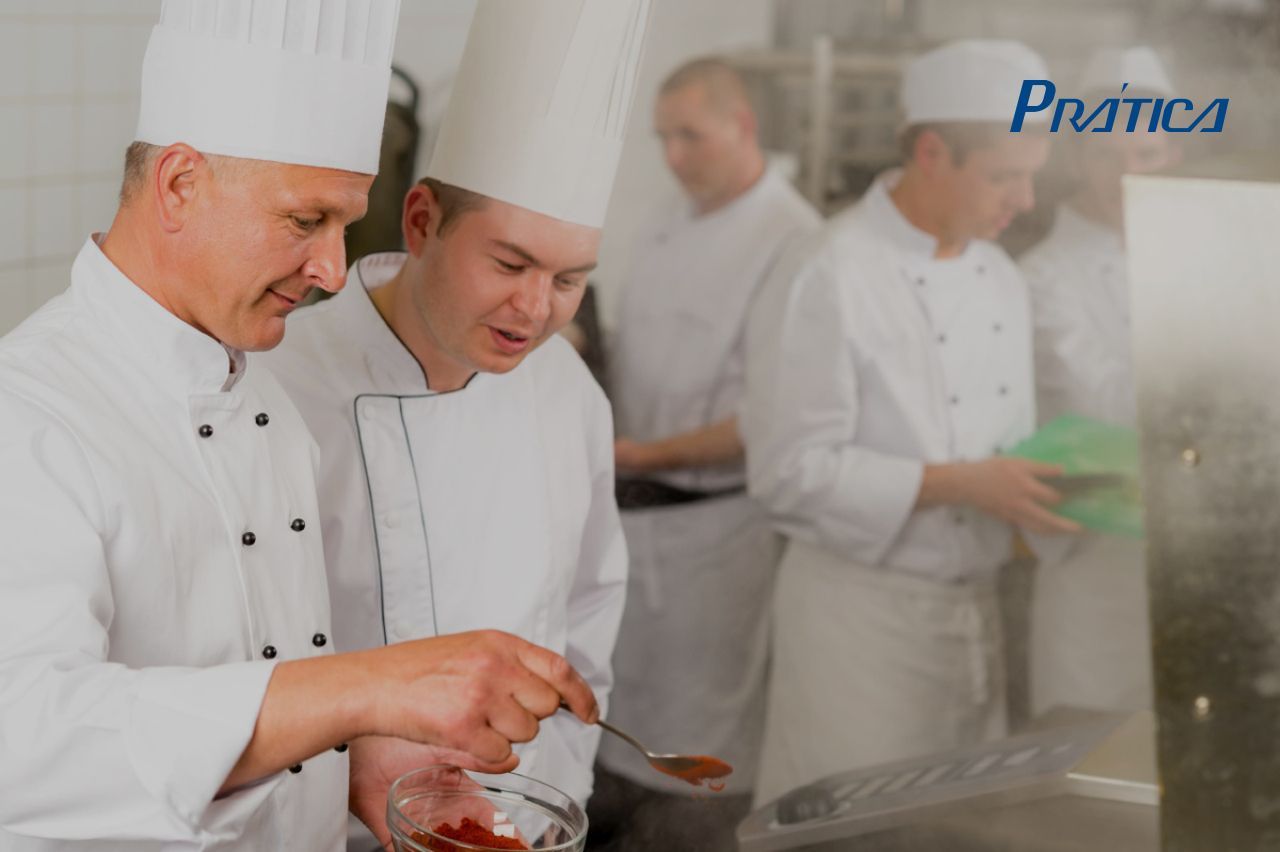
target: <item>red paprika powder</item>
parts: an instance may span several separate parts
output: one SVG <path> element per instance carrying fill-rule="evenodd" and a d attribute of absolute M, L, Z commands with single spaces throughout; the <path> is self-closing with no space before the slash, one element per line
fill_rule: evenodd
<path fill-rule="evenodd" d="M 433 832 L 441 837 L 431 837 L 421 833 L 416 833 L 411 837 L 414 841 L 435 852 L 463 852 L 456 845 L 440 839 L 442 837 L 486 848 L 498 850 L 529 850 L 528 846 L 516 839 L 496 835 L 482 825 L 469 818 L 464 818 L 458 828 L 444 822 L 433 828 Z"/>
<path fill-rule="evenodd" d="M 698 787 L 705 781 L 722 778 L 732 773 L 732 766 L 717 758 L 709 756 L 698 756 L 691 759 L 696 761 L 693 765 L 686 768 L 677 770 L 663 767 L 658 767 L 662 772 L 685 781 Z M 719 783 L 708 783 L 708 787 L 714 792 L 718 792 L 724 789 L 724 782 Z"/>

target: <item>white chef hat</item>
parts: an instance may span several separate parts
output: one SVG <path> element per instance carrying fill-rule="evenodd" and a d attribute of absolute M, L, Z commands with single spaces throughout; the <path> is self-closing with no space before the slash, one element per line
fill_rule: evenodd
<path fill-rule="evenodd" d="M 950 43 L 917 57 L 908 66 L 904 78 L 902 100 L 908 126 L 936 122 L 993 122 L 1009 124 L 1014 117 L 1023 81 L 1030 79 L 1049 79 L 1047 69 L 1042 59 L 1027 46 L 1012 40 L 961 40 Z M 1040 113 L 1030 113 L 1027 121 L 1044 120 L 1046 116 Z"/>
<path fill-rule="evenodd" d="M 597 228 L 603 224 L 618 164 L 649 18 L 650 0 L 479 0 L 466 46 L 427 173 L 436 180 L 562 220 Z"/>
<path fill-rule="evenodd" d="M 1130 89 L 1141 90 L 1167 96 L 1174 95 L 1174 88 L 1163 64 L 1154 50 L 1149 47 L 1131 47 L 1126 49 L 1111 48 L 1096 51 L 1086 64 L 1080 83 L 1080 92 L 1085 93 L 1099 91 L 1118 96 L 1123 85 L 1128 82 Z"/>
<path fill-rule="evenodd" d="M 182 141 L 205 153 L 340 169 L 374 175 L 377 171 L 400 0 L 163 0 L 160 21 L 152 31 L 143 66 L 141 104 L 136 140 L 163 146 Z"/>

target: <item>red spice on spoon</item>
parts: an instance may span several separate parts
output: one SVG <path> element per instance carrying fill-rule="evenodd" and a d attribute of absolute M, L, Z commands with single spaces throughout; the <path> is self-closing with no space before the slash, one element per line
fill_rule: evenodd
<path fill-rule="evenodd" d="M 441 837 L 495 850 L 529 850 L 530 848 L 517 839 L 496 835 L 479 823 L 469 818 L 464 818 L 457 828 L 445 822 L 433 828 L 433 832 Z M 431 837 L 422 833 L 415 833 L 411 839 L 434 852 L 463 852 L 458 847 L 437 837 Z"/>
<path fill-rule="evenodd" d="M 707 787 L 714 792 L 722 791 L 725 786 L 724 782 L 715 783 L 712 779 L 720 779 L 732 773 L 732 767 L 724 761 L 714 757 L 702 755 L 688 758 L 694 763 L 686 767 L 676 768 L 669 765 L 664 765 L 660 762 L 653 762 L 654 766 L 660 771 L 673 777 L 678 778 L 696 786 L 701 786 L 704 781 L 708 781 Z"/>

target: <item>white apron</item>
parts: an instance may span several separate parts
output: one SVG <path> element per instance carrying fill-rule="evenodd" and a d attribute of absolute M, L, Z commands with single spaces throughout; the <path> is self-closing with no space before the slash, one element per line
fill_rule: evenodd
<path fill-rule="evenodd" d="M 762 756 L 763 773 L 755 795 L 757 805 L 769 802 L 791 789 L 837 772 L 925 755 L 1001 736 L 1005 731 L 1005 687 L 998 603 L 991 579 L 945 584 L 884 568 L 856 565 L 794 540 L 782 560 L 776 589 L 773 672 L 767 712 L 770 725 Z"/>
<path fill-rule="evenodd" d="M 611 720 L 662 751 L 717 755 L 735 767 L 725 791 L 748 792 L 754 779 L 762 730 L 770 597 L 781 544 L 758 505 L 743 493 L 692 504 L 623 512 L 631 565 L 628 602 L 615 659 L 617 682 Z M 781 174 L 770 170 L 744 195 L 714 213 L 696 217 L 686 201 L 660 217 L 639 237 L 623 297 L 614 350 L 612 386 L 620 434 L 641 441 L 657 440 L 709 426 L 735 415 L 742 399 L 744 376 L 743 330 L 749 305 L 786 245 L 799 234 L 816 228 L 820 218 Z M 695 792 L 689 784 L 659 775 L 624 744 L 606 739 L 600 747 L 603 765 L 647 787 L 683 794 Z M 746 471 L 738 464 L 664 472 L 654 477 L 677 487 L 705 492 L 743 487 Z"/>
<path fill-rule="evenodd" d="M 7 552 L 0 566 L 0 848 L 8 852 L 184 852 L 188 850 L 335 852 L 343 847 L 348 758 L 332 751 L 231 796 L 213 800 L 252 735 L 262 697 L 275 663 L 333 651 L 315 487 L 316 448 L 294 407 L 268 372 L 233 352 L 239 368 L 229 379 L 229 350 L 168 313 L 122 275 L 90 240 L 72 266 L 72 285 L 0 342 L 0 538 Z"/>

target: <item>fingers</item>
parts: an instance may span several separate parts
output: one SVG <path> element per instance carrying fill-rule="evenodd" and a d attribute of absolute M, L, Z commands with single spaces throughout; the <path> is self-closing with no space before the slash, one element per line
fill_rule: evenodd
<path fill-rule="evenodd" d="M 1026 484 L 1027 493 L 1032 499 L 1041 504 L 1053 506 L 1062 502 L 1062 494 L 1057 490 L 1047 485 L 1038 479 L 1031 477 Z"/>
<path fill-rule="evenodd" d="M 1055 477 L 1063 475 L 1065 471 L 1064 466 L 1057 464 L 1052 464 L 1029 460 L 1022 460 L 1024 469 L 1036 477 Z"/>
<path fill-rule="evenodd" d="M 1052 512 L 1033 502 L 1028 502 L 1022 509 L 1016 522 L 1018 526 L 1033 532 L 1044 534 L 1067 533 L 1078 533 L 1083 529 L 1078 523 Z"/>
<path fill-rule="evenodd" d="M 539 717 L 524 707 L 517 699 L 509 699 L 496 702 L 489 710 L 489 727 L 511 744 L 531 741 L 537 735 L 539 728 Z"/>
<path fill-rule="evenodd" d="M 561 694 L 541 677 L 532 673 L 525 672 L 523 677 L 518 678 L 511 688 L 511 696 L 519 705 L 537 720 L 546 718 L 554 714 L 561 705 Z"/>
<path fill-rule="evenodd" d="M 517 649 L 517 655 L 522 665 L 547 684 L 580 719 L 589 724 L 593 724 L 599 719 L 599 709 L 593 692 L 578 672 L 561 656 L 541 647 L 522 642 Z M 538 713 L 541 718 L 554 714 L 559 704 L 558 700 L 548 705 L 539 704 L 539 709 L 545 709 L 545 713 Z"/>

